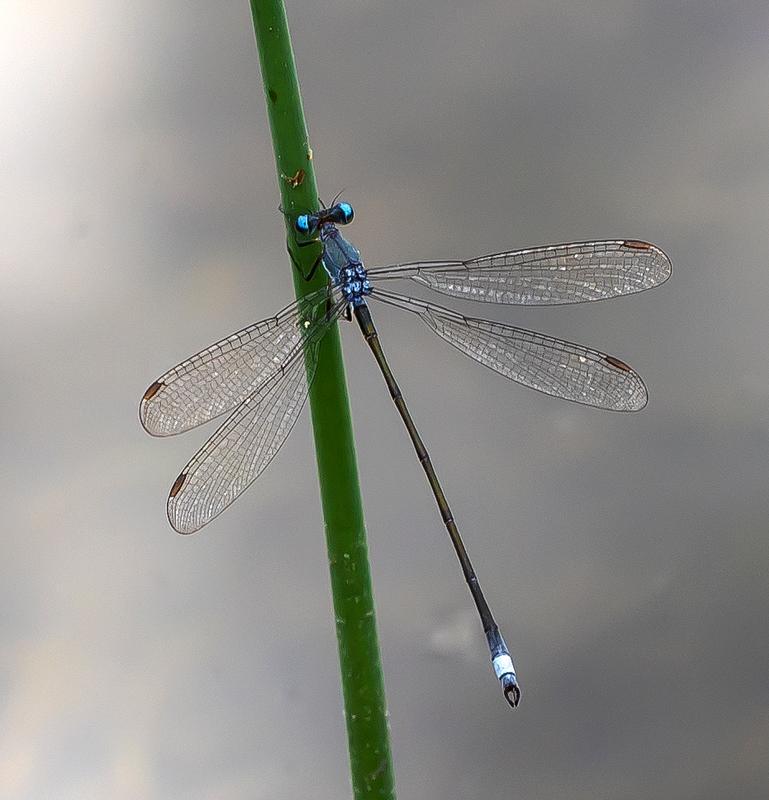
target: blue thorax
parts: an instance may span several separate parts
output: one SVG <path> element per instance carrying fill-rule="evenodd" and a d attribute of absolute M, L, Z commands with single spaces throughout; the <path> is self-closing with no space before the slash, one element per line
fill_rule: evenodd
<path fill-rule="evenodd" d="M 371 286 L 367 278 L 367 273 L 361 262 L 360 254 L 354 246 L 346 240 L 333 223 L 323 223 L 320 228 L 319 233 L 324 249 L 322 259 L 324 268 L 335 285 L 339 286 L 344 297 L 349 303 L 356 307 L 365 304 L 365 296 L 371 293 Z"/>

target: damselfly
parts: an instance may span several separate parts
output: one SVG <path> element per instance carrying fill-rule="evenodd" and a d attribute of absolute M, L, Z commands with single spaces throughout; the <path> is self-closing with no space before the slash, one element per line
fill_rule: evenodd
<path fill-rule="evenodd" d="M 322 264 L 330 279 L 328 286 L 292 303 L 273 317 L 262 320 L 214 344 L 166 372 L 146 390 L 140 405 L 140 419 L 147 432 L 158 437 L 180 433 L 231 411 L 226 420 L 196 454 L 173 483 L 167 502 L 168 521 L 180 533 L 196 532 L 228 507 L 261 473 L 281 447 L 301 411 L 316 370 L 322 336 L 341 318 L 355 318 L 376 360 L 424 470 L 457 555 L 483 625 L 495 672 L 512 707 L 521 697 L 512 660 L 483 593 L 431 461 L 384 355 L 367 303 L 369 298 L 415 313 L 438 335 L 472 358 L 508 378 L 545 393 L 587 405 L 618 411 L 638 411 L 647 404 L 647 392 L 641 377 L 622 360 L 596 350 L 509 325 L 465 316 L 444 307 L 383 288 L 395 279 L 409 279 L 445 295 L 471 300 L 514 305 L 553 305 L 594 301 L 639 292 L 663 283 L 671 274 L 671 262 L 661 249 L 644 241 L 624 239 L 559 244 L 487 255 L 467 261 L 412 262 L 365 270 L 358 252 L 336 227 L 353 221 L 353 208 L 341 201 L 324 210 L 298 216 L 293 225 L 303 245 L 319 244 L 320 253 L 306 279 Z"/>

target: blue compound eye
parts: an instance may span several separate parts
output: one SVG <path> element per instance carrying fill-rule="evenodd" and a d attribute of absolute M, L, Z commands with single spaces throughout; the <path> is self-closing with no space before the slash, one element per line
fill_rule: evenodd
<path fill-rule="evenodd" d="M 351 205 L 345 202 L 341 202 L 336 206 L 337 212 L 335 215 L 337 224 L 349 224 L 354 219 L 354 211 Z"/>
<path fill-rule="evenodd" d="M 316 222 L 311 215 L 304 214 L 298 216 L 295 222 L 295 228 L 300 234 L 307 235 L 314 233 L 316 226 Z"/>

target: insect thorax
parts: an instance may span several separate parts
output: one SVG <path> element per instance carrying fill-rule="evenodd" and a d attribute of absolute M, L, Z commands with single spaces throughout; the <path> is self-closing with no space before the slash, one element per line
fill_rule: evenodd
<path fill-rule="evenodd" d="M 324 267 L 335 284 L 339 286 L 345 299 L 354 306 L 362 305 L 364 296 L 370 294 L 371 290 L 366 271 L 362 264 L 359 253 L 355 247 L 344 238 L 333 225 L 324 225 L 321 231 L 321 238 L 324 246 L 323 261 Z"/>

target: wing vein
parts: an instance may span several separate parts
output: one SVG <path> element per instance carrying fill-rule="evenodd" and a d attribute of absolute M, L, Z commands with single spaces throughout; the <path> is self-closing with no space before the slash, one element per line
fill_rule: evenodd
<path fill-rule="evenodd" d="M 516 305 L 552 305 L 596 301 L 643 291 L 665 282 L 670 276 L 672 268 L 668 256 L 655 245 L 641 241 L 619 239 L 568 243 L 491 254 L 466 261 L 416 262 L 368 269 L 368 277 L 373 283 L 406 277 L 445 295 L 480 301 Z"/>
<path fill-rule="evenodd" d="M 507 378 L 546 394 L 586 405 L 617 411 L 637 411 L 644 407 L 648 398 L 646 388 L 640 376 L 623 362 L 597 350 L 528 330 L 500 323 L 465 316 L 437 305 L 376 288 L 371 297 L 416 314 L 438 335 L 466 355 Z"/>

